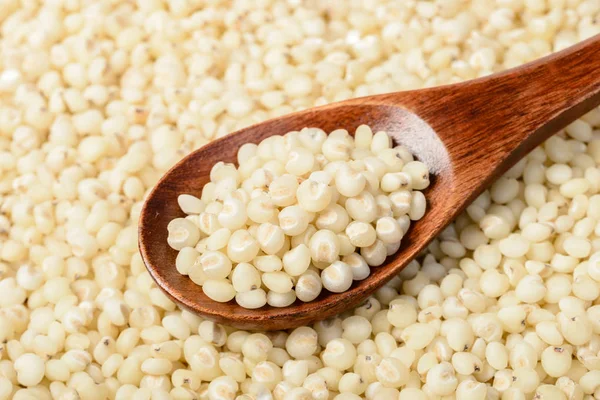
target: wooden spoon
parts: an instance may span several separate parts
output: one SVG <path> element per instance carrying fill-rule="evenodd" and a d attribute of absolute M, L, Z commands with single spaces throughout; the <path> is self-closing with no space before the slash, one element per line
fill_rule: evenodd
<path fill-rule="evenodd" d="M 169 297 L 184 308 L 212 320 L 241 328 L 265 330 L 292 328 L 330 317 L 359 304 L 378 288 L 396 275 L 473 200 L 499 176 L 530 151 L 563 127 L 600 104 L 600 34 L 560 52 L 511 70 L 467 82 L 418 90 L 358 98 L 298 112 L 249 127 L 212 142 L 188 155 L 165 174 L 148 196 L 141 212 L 139 227 L 139 246 L 143 260 L 153 278 Z M 369 277 L 362 281 L 355 281 L 348 292 L 335 294 L 324 291 L 314 302 L 304 303 L 298 300 L 287 308 L 264 307 L 257 310 L 244 309 L 233 301 L 226 303 L 213 302 L 203 294 L 202 288 L 175 270 L 176 251 L 167 246 L 167 224 L 173 219 L 184 215 L 178 207 L 177 198 L 179 194 L 188 193 L 200 196 L 203 186 L 208 182 L 211 167 L 218 161 L 235 163 L 238 148 L 245 143 L 257 143 L 272 135 L 280 135 L 307 127 L 318 127 L 328 132 L 341 127 L 352 133 L 360 124 L 369 124 L 375 131 L 384 130 L 393 137 L 395 143 L 404 145 L 429 166 L 433 176 L 431 186 L 424 192 L 429 206 L 424 217 L 413 225 L 404 237 L 399 251 L 387 259 L 384 265 L 372 269 Z"/>

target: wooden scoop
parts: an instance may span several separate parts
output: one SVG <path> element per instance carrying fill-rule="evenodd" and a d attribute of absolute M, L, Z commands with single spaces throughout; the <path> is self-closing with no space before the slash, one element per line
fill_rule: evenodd
<path fill-rule="evenodd" d="M 358 98 L 298 112 L 249 127 L 212 142 L 188 155 L 165 174 L 148 196 L 141 212 L 139 227 L 139 248 L 146 267 L 158 285 L 174 301 L 186 309 L 212 320 L 244 329 L 266 330 L 292 328 L 324 319 L 360 304 L 372 293 L 396 275 L 436 237 L 460 212 L 498 177 L 551 135 L 600 104 L 600 35 L 585 41 L 560 52 L 511 70 L 462 83 L 417 90 Z M 211 300 L 186 276 L 180 275 L 175 268 L 176 251 L 167 245 L 167 225 L 172 219 L 184 216 L 177 203 L 178 194 L 186 193 L 200 196 L 203 186 L 208 182 L 211 168 L 218 160 L 236 164 L 237 149 L 244 143 L 257 143 L 272 135 L 280 135 L 307 127 L 317 127 L 329 132 L 342 127 L 352 134 L 360 124 L 370 125 L 374 131 L 384 130 L 393 137 L 394 143 L 406 146 L 417 158 L 428 165 L 432 174 L 432 183 L 425 193 L 428 204 L 425 216 L 411 226 L 396 254 L 389 257 L 383 265 L 372 269 L 369 278 L 355 282 L 347 292 L 336 294 L 324 290 L 318 298 L 308 304 L 298 301 L 286 308 L 265 307 L 255 310 L 244 309 L 233 301 L 220 303 Z"/>

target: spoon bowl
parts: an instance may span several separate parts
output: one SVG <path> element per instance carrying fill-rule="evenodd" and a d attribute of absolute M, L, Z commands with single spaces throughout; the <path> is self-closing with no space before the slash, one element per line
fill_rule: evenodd
<path fill-rule="evenodd" d="M 475 198 L 495 179 L 548 137 L 600 103 L 600 37 L 596 36 L 566 50 L 508 71 L 467 82 L 419 90 L 364 97 L 305 110 L 249 127 L 214 141 L 188 155 L 165 174 L 147 197 L 140 216 L 139 231 L 139 248 L 146 267 L 160 288 L 175 302 L 184 308 L 214 321 L 245 329 L 270 330 L 303 326 L 339 313 L 359 304 L 377 289 L 395 276 L 412 260 Z M 384 130 L 392 137 L 395 145 L 402 144 L 431 169 L 431 184 L 424 192 L 428 205 L 424 217 L 410 226 L 397 253 L 388 257 L 382 266 L 371 268 L 371 274 L 363 281 L 354 281 L 348 292 L 332 293 L 325 290 L 312 302 L 304 303 L 299 300 L 285 309 L 267 306 L 254 310 L 242 308 L 233 301 L 221 303 L 209 299 L 198 285 L 175 270 L 176 251 L 167 245 L 167 225 L 172 219 L 184 216 L 177 203 L 178 195 L 184 193 L 200 196 L 203 186 L 210 181 L 210 170 L 216 162 L 223 161 L 237 164 L 237 151 L 244 143 L 258 143 L 268 137 L 307 127 L 318 127 L 328 133 L 341 127 L 352 134 L 362 124 L 370 125 L 374 132 Z"/>

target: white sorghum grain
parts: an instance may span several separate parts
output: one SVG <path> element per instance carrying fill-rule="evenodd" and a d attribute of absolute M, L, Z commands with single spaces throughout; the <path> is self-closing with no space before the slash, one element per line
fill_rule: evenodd
<path fill-rule="evenodd" d="M 285 347 L 290 356 L 299 359 L 304 359 L 314 354 L 318 348 L 317 337 L 317 332 L 308 327 L 300 327 L 291 332 L 286 341 Z"/>
<path fill-rule="evenodd" d="M 454 373 L 452 365 L 447 362 L 443 362 L 434 366 L 427 372 L 426 383 L 433 394 L 440 396 L 445 396 L 449 395 L 455 391 L 458 385 L 458 380 Z"/>
<path fill-rule="evenodd" d="M 44 376 L 45 368 L 43 359 L 38 356 L 38 355 L 30 353 L 26 353 L 19 356 L 14 362 L 14 370 L 17 374 L 16 379 L 20 385 L 27 386 L 34 386 L 41 382 Z"/>
<path fill-rule="evenodd" d="M 315 299 L 321 292 L 323 285 L 318 273 L 312 270 L 308 270 L 297 279 L 295 286 L 295 290 L 297 298 L 305 302 L 311 301 Z"/>
<path fill-rule="evenodd" d="M 24 1 L 6 0 L 0 10 L 0 399 L 92 398 L 139 399 L 267 399 L 406 400 L 449 397 L 469 399 L 600 398 L 599 346 L 600 234 L 600 109 L 590 112 L 534 150 L 480 197 L 399 276 L 355 309 L 310 327 L 266 335 L 218 325 L 179 309 L 155 287 L 136 249 L 136 223 L 143 197 L 165 171 L 187 153 L 234 130 L 290 112 L 342 99 L 462 81 L 516 66 L 599 33 L 600 11 L 595 1 L 415 2 L 310 2 L 144 1 L 132 2 Z M 388 252 L 387 233 L 404 234 L 423 211 L 419 187 L 427 184 L 423 167 L 404 147 L 394 147 L 375 120 L 373 128 L 359 126 L 353 144 L 347 131 L 306 129 L 258 144 L 245 144 L 238 150 L 238 165 L 220 163 L 202 192 L 183 193 L 176 200 L 187 217 L 171 226 L 170 242 L 180 249 L 175 268 L 201 286 L 208 280 L 198 257 L 210 251 L 234 256 L 228 281 L 215 281 L 256 308 L 268 303 L 261 275 L 283 271 L 294 278 L 294 295 L 302 301 L 313 301 L 322 291 L 321 270 L 329 265 L 311 262 L 311 237 L 321 229 L 334 233 L 340 252 L 330 259 L 348 264 L 355 279 L 363 279 Z M 301 203 L 323 210 L 308 213 L 299 206 L 298 185 L 310 179 L 303 187 Z M 417 334 L 425 324 L 434 336 L 426 345 Z M 227 246 L 244 217 L 246 230 Z M 382 199 L 383 188 L 395 189 Z"/>

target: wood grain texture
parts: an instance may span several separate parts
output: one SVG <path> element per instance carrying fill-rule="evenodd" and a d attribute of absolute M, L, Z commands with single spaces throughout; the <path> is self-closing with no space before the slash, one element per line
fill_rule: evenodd
<path fill-rule="evenodd" d="M 139 227 L 139 246 L 142 257 L 151 275 L 172 300 L 191 311 L 213 320 L 241 328 L 264 330 L 292 328 L 330 317 L 358 304 L 399 272 L 477 196 L 495 179 L 548 137 L 588 111 L 600 104 L 600 35 L 560 52 L 506 72 L 458 84 L 354 99 L 292 114 L 249 127 L 208 144 L 187 156 L 164 175 L 147 198 L 141 213 Z M 235 162 L 237 150 L 243 143 L 258 143 L 266 137 L 306 127 L 319 127 L 328 132 L 341 127 L 352 133 L 360 124 L 369 124 L 374 131 L 385 130 L 393 137 L 395 142 L 406 146 L 421 160 L 429 165 L 433 174 L 432 184 L 425 192 L 429 208 L 423 219 L 415 223 L 403 239 L 399 252 L 387 259 L 384 265 L 371 269 L 371 275 L 363 281 L 355 282 L 348 292 L 333 294 L 325 291 L 312 303 L 297 302 L 286 308 L 264 307 L 258 310 L 247 310 L 233 303 L 218 303 L 206 298 L 201 288 L 175 270 L 176 251 L 167 246 L 167 223 L 174 218 L 183 216 L 176 201 L 180 193 L 200 195 L 202 188 L 209 180 L 210 168 L 218 161 Z"/>

